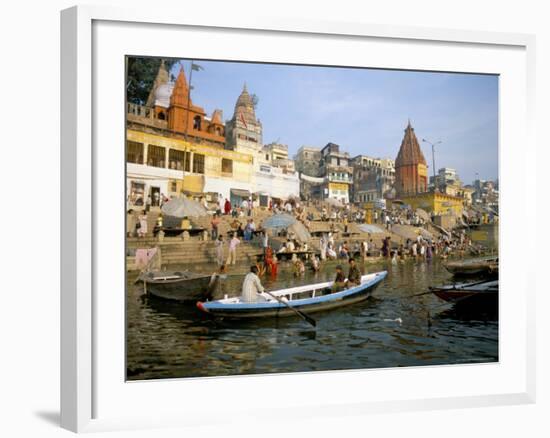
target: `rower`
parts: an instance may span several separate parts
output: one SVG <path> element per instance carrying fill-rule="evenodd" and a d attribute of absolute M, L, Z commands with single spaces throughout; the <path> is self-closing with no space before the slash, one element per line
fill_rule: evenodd
<path fill-rule="evenodd" d="M 332 293 L 338 292 L 346 288 L 345 276 L 341 265 L 337 265 L 336 268 L 336 276 L 332 286 Z"/>
<path fill-rule="evenodd" d="M 350 258 L 349 261 L 349 270 L 348 274 L 347 287 L 351 287 L 359 285 L 361 282 L 361 273 L 355 262 L 355 258 Z"/>
<path fill-rule="evenodd" d="M 241 301 L 248 303 L 258 302 L 261 296 L 258 294 L 264 292 L 264 289 L 258 276 L 258 269 L 256 265 L 250 267 L 250 272 L 246 276 L 243 282 L 242 291 Z"/>

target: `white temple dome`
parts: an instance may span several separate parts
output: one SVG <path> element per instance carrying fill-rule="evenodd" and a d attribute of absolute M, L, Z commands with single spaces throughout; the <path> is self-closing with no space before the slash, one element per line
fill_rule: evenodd
<path fill-rule="evenodd" d="M 174 85 L 173 81 L 165 84 L 160 85 L 156 90 L 155 95 L 155 106 L 161 106 L 159 107 L 169 108 L 170 104 L 170 99 Z"/>

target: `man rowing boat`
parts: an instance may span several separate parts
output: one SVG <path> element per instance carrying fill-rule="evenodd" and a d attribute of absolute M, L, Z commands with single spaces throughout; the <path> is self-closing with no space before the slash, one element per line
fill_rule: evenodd
<path fill-rule="evenodd" d="M 258 276 L 258 267 L 254 265 L 255 266 L 251 266 L 250 271 L 246 276 L 243 282 L 241 299 L 243 302 L 250 303 L 259 302 L 260 293 L 264 292 L 264 289 Z"/>
<path fill-rule="evenodd" d="M 347 283 L 347 287 L 352 287 L 360 284 L 361 282 L 361 273 L 355 262 L 354 258 L 350 258 L 349 261 L 349 269 Z"/>

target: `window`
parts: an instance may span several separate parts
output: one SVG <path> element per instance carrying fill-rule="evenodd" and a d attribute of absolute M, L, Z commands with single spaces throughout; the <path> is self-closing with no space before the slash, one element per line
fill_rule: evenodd
<path fill-rule="evenodd" d="M 130 196 L 130 202 L 135 205 L 141 206 L 144 205 L 144 198 L 145 184 L 132 181 L 131 183 Z"/>
<path fill-rule="evenodd" d="M 205 156 L 201 154 L 197 154 L 195 153 L 193 157 L 193 172 L 195 173 L 204 174 L 205 172 L 205 165 L 204 167 L 205 160 Z"/>
<path fill-rule="evenodd" d="M 139 164 L 143 164 L 144 151 L 144 147 L 143 143 L 140 143 L 132 141 L 127 141 L 127 149 L 126 153 L 127 157 L 127 162 Z"/>
<path fill-rule="evenodd" d="M 171 184 L 171 192 L 177 192 L 177 183 L 176 181 L 172 181 Z"/>
<path fill-rule="evenodd" d="M 191 152 L 185 152 L 184 155 L 184 171 L 189 172 L 191 171 Z"/>
<path fill-rule="evenodd" d="M 191 153 L 177 150 L 171 149 L 169 151 L 169 168 L 177 170 L 183 170 L 185 162 L 186 171 L 189 167 L 189 154 Z"/>
<path fill-rule="evenodd" d="M 194 117 L 194 122 L 193 129 L 196 130 L 200 131 L 201 129 L 201 117 L 197 115 L 197 116 Z"/>
<path fill-rule="evenodd" d="M 149 166 L 165 168 L 165 158 L 166 156 L 164 147 L 153 145 L 148 145 L 148 156 L 147 163 Z"/>
<path fill-rule="evenodd" d="M 223 158 L 222 161 L 222 173 L 227 173 L 232 174 L 233 172 L 232 164 L 232 160 L 227 159 Z"/>

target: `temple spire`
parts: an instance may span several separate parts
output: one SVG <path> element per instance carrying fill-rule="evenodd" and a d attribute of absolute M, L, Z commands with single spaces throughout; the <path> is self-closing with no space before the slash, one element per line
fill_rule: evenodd
<path fill-rule="evenodd" d="M 399 151 L 396 161 L 395 166 L 415 164 L 422 164 L 426 165 L 426 161 L 421 149 L 417 138 L 409 119 Z"/>
<path fill-rule="evenodd" d="M 156 93 L 159 87 L 168 83 L 169 81 L 169 74 L 166 68 L 164 59 L 161 59 L 161 61 L 158 72 L 150 91 L 148 97 L 146 104 L 148 106 L 154 106 Z"/>
<path fill-rule="evenodd" d="M 187 106 L 188 101 L 189 97 L 189 90 L 187 82 L 185 75 L 183 66 L 181 66 L 170 99 L 170 104 L 172 105 Z"/>
<path fill-rule="evenodd" d="M 404 136 L 397 156 L 395 162 L 395 186 L 397 196 L 406 196 L 426 192 L 427 188 L 427 168 L 426 161 L 409 118 L 407 126 L 404 132 Z"/>

